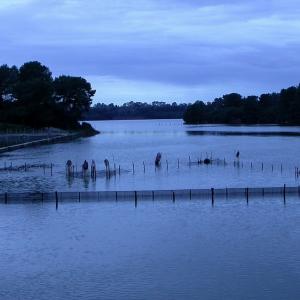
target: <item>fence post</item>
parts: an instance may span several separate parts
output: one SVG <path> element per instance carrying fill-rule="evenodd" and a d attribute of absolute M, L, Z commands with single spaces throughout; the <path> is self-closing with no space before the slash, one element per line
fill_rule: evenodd
<path fill-rule="evenodd" d="M 137 207 L 137 191 L 134 192 L 135 200 L 135 207 Z"/>
<path fill-rule="evenodd" d="M 56 190 L 55 194 L 56 204 L 56 211 L 58 208 L 58 193 Z"/>

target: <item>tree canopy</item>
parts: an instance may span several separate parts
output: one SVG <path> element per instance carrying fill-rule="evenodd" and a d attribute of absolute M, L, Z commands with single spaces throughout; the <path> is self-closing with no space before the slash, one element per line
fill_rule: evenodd
<path fill-rule="evenodd" d="M 227 94 L 220 98 L 216 98 L 214 101 L 205 103 L 201 101 L 196 101 L 195 103 L 188 106 L 184 114 L 184 121 L 188 124 L 215 123 L 226 124 L 281 124 L 300 125 L 300 86 L 296 87 L 293 86 L 286 89 L 282 89 L 280 93 L 263 94 L 259 96 L 253 96 L 243 97 L 236 93 Z"/>
<path fill-rule="evenodd" d="M 23 64 L 19 69 L 15 66 L 11 67 L 4 65 L 0 66 L 0 122 L 19 124 L 36 127 L 41 127 L 50 126 L 62 128 L 74 128 L 79 126 L 78 121 L 81 117 L 83 113 L 89 110 L 95 92 L 92 88 L 90 83 L 83 78 L 63 75 L 53 79 L 50 69 L 37 61 L 31 61 Z"/>

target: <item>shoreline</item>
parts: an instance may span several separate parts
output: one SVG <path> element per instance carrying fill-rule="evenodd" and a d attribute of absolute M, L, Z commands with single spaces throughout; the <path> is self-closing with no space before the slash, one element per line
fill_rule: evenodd
<path fill-rule="evenodd" d="M 85 136 L 81 133 L 82 132 L 78 133 L 63 135 L 54 136 L 37 140 L 35 140 L 23 143 L 8 146 L 2 147 L 0 149 L 0 154 L 13 151 L 24 148 L 42 145 L 68 141 L 79 138 Z"/>

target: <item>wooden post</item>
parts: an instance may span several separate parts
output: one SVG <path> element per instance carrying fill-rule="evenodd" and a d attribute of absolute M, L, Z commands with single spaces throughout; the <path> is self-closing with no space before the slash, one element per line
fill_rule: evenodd
<path fill-rule="evenodd" d="M 189 192 L 190 200 L 192 199 L 192 192 L 191 188 Z"/>
<path fill-rule="evenodd" d="M 135 200 L 135 207 L 137 207 L 137 191 L 134 192 Z"/>
<path fill-rule="evenodd" d="M 166 160 L 167 170 L 167 172 L 169 168 L 168 165 L 168 160 Z"/>
<path fill-rule="evenodd" d="M 118 201 L 118 194 L 116 190 L 115 195 L 115 200 Z"/>
<path fill-rule="evenodd" d="M 58 208 L 58 193 L 56 190 L 55 194 L 56 204 L 56 211 Z"/>
<path fill-rule="evenodd" d="M 211 188 L 211 194 L 212 206 L 214 206 L 214 188 Z"/>
<path fill-rule="evenodd" d="M 145 174 L 145 162 L 143 160 L 143 168 Z"/>
<path fill-rule="evenodd" d="M 178 168 L 179 170 L 179 165 L 180 163 L 178 158 L 177 163 L 178 163 L 177 166 L 178 164 Z"/>
<path fill-rule="evenodd" d="M 284 184 L 283 192 L 284 200 L 284 205 L 286 202 L 286 184 Z"/>
<path fill-rule="evenodd" d="M 8 195 L 6 191 L 5 193 L 5 204 L 9 203 L 8 202 Z"/>
<path fill-rule="evenodd" d="M 191 167 L 191 159 L 189 155 L 189 167 Z"/>
<path fill-rule="evenodd" d="M 81 193 L 79 191 L 78 196 L 78 201 L 81 202 Z"/>
<path fill-rule="evenodd" d="M 264 169 L 264 164 L 262 162 L 262 172 Z"/>
<path fill-rule="evenodd" d="M 51 177 L 53 174 L 53 169 L 52 171 L 53 166 L 51 162 Z"/>
<path fill-rule="evenodd" d="M 119 164 L 119 176 L 121 173 L 121 169 Z"/>
<path fill-rule="evenodd" d="M 247 186 L 246 191 L 246 195 L 247 205 L 249 201 L 249 189 Z"/>
<path fill-rule="evenodd" d="M 253 167 L 253 163 L 251 161 L 251 170 Z"/>
<path fill-rule="evenodd" d="M 154 191 L 152 191 L 152 199 L 154 202 Z"/>
<path fill-rule="evenodd" d="M 226 199 L 228 199 L 228 190 L 227 186 L 225 191 L 226 195 Z"/>
<path fill-rule="evenodd" d="M 135 174 L 135 167 L 133 162 L 132 165 L 133 174 Z"/>
<path fill-rule="evenodd" d="M 172 195 L 173 202 L 175 202 L 175 192 L 173 190 Z"/>

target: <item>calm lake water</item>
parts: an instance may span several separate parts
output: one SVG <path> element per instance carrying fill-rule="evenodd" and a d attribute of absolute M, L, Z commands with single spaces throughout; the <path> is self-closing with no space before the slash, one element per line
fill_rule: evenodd
<path fill-rule="evenodd" d="M 277 196 L 250 197 L 248 205 L 244 196 L 225 199 L 216 198 L 214 207 L 208 199 L 170 199 L 140 200 L 136 208 L 133 200 L 69 202 L 60 202 L 57 211 L 53 202 L 0 204 L 0 300 L 86 299 L 151 300 L 204 299 L 208 300 L 295 299 L 300 298 L 300 197 L 287 195 L 285 204 L 282 195 Z M 23 149 L 2 155 L 0 164 L 12 165 L 48 163 L 54 164 L 52 177 L 49 169 L 13 172 L 0 171 L 1 191 L 107 190 L 156 189 L 265 186 L 299 185 L 299 179 L 295 178 L 294 167 L 299 166 L 300 128 L 295 127 L 261 126 L 240 127 L 224 126 L 184 126 L 180 120 L 153 120 L 149 121 L 109 121 L 92 123 L 102 133 L 97 136 L 66 143 Z M 67 179 L 64 170 L 66 159 L 72 159 L 78 169 L 84 159 L 95 159 L 99 170 L 104 168 L 103 158 L 108 158 L 112 164 L 121 165 L 123 172 L 115 177 L 98 176 L 96 181 L 86 178 Z M 225 166 L 221 163 L 208 166 L 188 163 L 190 155 L 192 162 L 207 155 L 228 162 Z M 163 156 L 161 169 L 154 170 L 155 155 L 159 150 Z M 233 165 L 237 149 L 241 153 L 240 168 Z M 136 164 L 132 173 L 132 162 Z"/>
<path fill-rule="evenodd" d="M 280 186 L 284 184 L 295 186 L 299 184 L 299 179 L 295 178 L 294 168 L 300 165 L 299 153 L 300 145 L 300 127 L 260 126 L 229 126 L 207 125 L 191 126 L 183 125 L 182 120 L 144 120 L 140 121 L 108 121 L 92 122 L 93 126 L 101 131 L 100 135 L 89 138 L 80 139 L 69 143 L 55 144 L 23 149 L 0 156 L 0 166 L 32 164 L 53 163 L 53 176 L 50 175 L 50 170 L 35 170 L 15 172 L 0 172 L 0 191 L 60 191 L 71 190 L 75 191 L 86 190 L 130 190 L 219 187 Z M 98 170 L 104 170 L 104 158 L 110 159 L 111 168 L 121 166 L 122 171 L 121 176 L 112 176 L 109 180 L 104 176 L 98 176 L 96 181 L 86 178 L 65 178 L 65 163 L 70 158 L 80 171 L 84 159 L 96 161 Z M 226 160 L 226 167 L 221 163 L 208 166 L 193 164 L 189 167 L 189 155 L 192 163 L 211 155 L 215 159 Z M 155 170 L 154 161 L 157 152 L 162 152 L 162 165 L 160 169 Z M 241 153 L 239 169 L 233 165 L 235 154 L 238 149 Z M 281 173 L 281 163 L 284 167 Z M 135 170 L 133 175 L 133 162 Z"/>
<path fill-rule="evenodd" d="M 0 205 L 0 263 L 1 267 L 0 280 L 0 299 L 6 300 L 83 299 L 141 300 L 214 299 L 247 299 L 300 299 L 300 198 L 288 197 L 285 206 L 281 198 L 250 199 L 248 207 L 244 199 L 217 200 L 213 208 L 209 200 L 154 201 L 141 201 L 136 209 L 132 201 L 110 202 L 62 203 L 56 212 L 54 203 L 4 205 Z"/>

